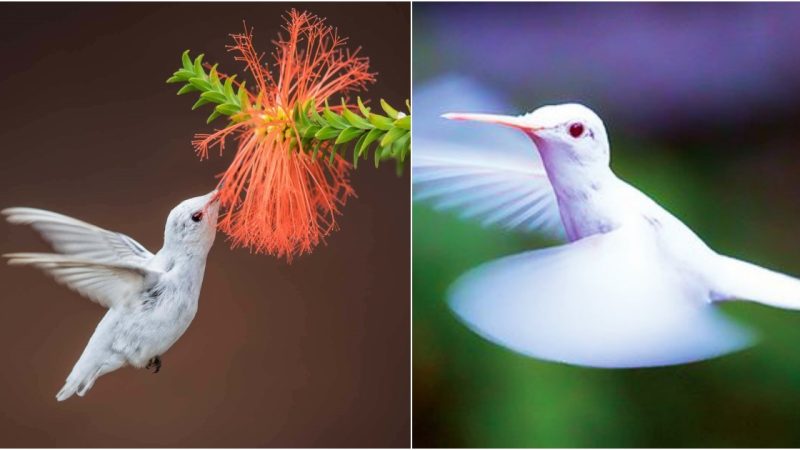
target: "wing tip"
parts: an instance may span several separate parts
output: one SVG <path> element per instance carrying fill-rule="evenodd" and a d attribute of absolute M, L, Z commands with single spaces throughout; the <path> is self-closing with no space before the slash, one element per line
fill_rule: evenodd
<path fill-rule="evenodd" d="M 9 223 L 16 224 L 28 224 L 33 223 L 36 219 L 36 217 L 30 217 L 33 215 L 45 213 L 49 213 L 49 211 L 39 209 L 30 207 L 8 207 L 0 210 L 0 212 L 6 219 Z"/>
<path fill-rule="evenodd" d="M 21 252 L 14 253 L 6 253 L 1 256 L 8 259 L 7 264 L 13 266 L 28 265 L 32 265 L 48 263 L 53 256 L 59 256 L 53 254 L 43 253 Z"/>
<path fill-rule="evenodd" d="M 0 214 L 4 216 L 9 223 L 20 223 L 14 217 L 24 208 L 18 207 L 7 207 L 0 210 Z"/>

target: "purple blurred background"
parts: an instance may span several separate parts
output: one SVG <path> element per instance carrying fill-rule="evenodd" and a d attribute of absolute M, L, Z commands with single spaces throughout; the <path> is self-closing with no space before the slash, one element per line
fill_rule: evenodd
<path fill-rule="evenodd" d="M 415 5 L 415 51 L 435 52 L 437 58 L 426 58 L 423 66 L 415 59 L 415 83 L 428 74 L 444 71 L 465 71 L 493 85 L 516 90 L 522 98 L 536 99 L 538 103 L 578 99 L 588 104 L 603 104 L 605 117 L 612 117 L 625 126 L 665 132 L 679 129 L 704 134 L 703 127 L 734 121 L 744 124 L 755 116 L 779 116 L 796 110 L 800 95 L 800 56 L 797 49 L 800 38 L 800 4 L 752 3 L 720 4 L 600 3 L 552 3 L 548 4 L 507 4 L 502 9 L 488 3 L 455 6 L 439 5 Z M 549 98 L 534 96 L 545 92 Z"/>

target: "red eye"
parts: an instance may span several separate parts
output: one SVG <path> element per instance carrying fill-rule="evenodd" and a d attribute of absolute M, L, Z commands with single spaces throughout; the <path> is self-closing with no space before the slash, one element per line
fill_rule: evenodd
<path fill-rule="evenodd" d="M 191 215 L 191 219 L 195 222 L 200 222 L 202 219 L 203 214 L 202 211 L 197 211 L 199 212 L 196 212 Z"/>
<path fill-rule="evenodd" d="M 569 128 L 569 133 L 573 138 L 577 138 L 581 136 L 584 132 L 584 128 L 583 124 L 582 124 L 578 122 L 571 124 Z"/>

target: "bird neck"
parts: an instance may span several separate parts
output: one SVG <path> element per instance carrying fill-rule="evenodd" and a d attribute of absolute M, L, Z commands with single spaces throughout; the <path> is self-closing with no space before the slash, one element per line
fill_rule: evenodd
<path fill-rule="evenodd" d="M 615 200 L 619 197 L 614 193 L 619 190 L 621 182 L 607 165 L 579 165 L 573 161 L 567 162 L 544 158 L 543 159 L 548 178 L 555 192 L 561 218 L 569 241 L 574 241 L 591 235 L 613 231 L 621 225 L 620 203 Z"/>
<path fill-rule="evenodd" d="M 201 255 L 182 251 L 178 248 L 164 246 L 156 255 L 154 259 L 154 265 L 162 271 L 177 274 L 180 276 L 184 274 L 193 273 L 204 268 L 206 259 L 205 255 Z"/>
<path fill-rule="evenodd" d="M 191 261 L 195 260 L 204 261 L 209 250 L 208 248 L 196 242 L 189 242 L 166 238 L 165 237 L 163 248 L 167 254 L 172 255 L 177 259 L 184 261 Z"/>

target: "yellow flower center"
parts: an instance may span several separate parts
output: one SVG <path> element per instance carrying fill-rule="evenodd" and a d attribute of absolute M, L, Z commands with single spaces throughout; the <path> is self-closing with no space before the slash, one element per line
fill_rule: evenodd
<path fill-rule="evenodd" d="M 260 124 L 256 127 L 256 132 L 265 136 L 276 131 L 279 133 L 279 139 L 285 138 L 289 138 L 293 136 L 293 132 L 290 126 L 289 117 L 285 109 L 281 107 L 275 107 L 270 110 L 262 112 L 261 114 L 257 116 L 260 120 Z"/>

